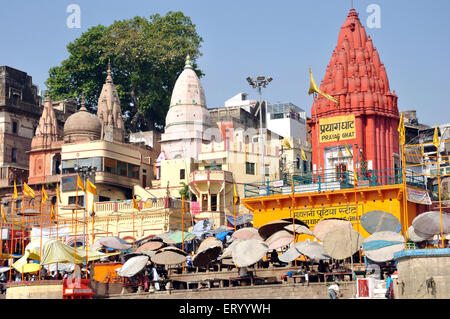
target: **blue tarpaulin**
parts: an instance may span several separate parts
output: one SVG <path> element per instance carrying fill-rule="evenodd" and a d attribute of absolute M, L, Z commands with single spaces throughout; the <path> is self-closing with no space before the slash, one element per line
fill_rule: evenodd
<path fill-rule="evenodd" d="M 236 218 L 236 226 L 239 226 L 247 223 L 253 220 L 253 216 L 251 215 L 241 215 Z M 235 224 L 234 216 L 226 216 L 228 222 L 234 226 Z"/>

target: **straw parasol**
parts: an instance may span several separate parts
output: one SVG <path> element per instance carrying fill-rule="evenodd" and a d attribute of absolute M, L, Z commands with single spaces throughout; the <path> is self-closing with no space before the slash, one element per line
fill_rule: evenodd
<path fill-rule="evenodd" d="M 325 254 L 324 250 L 323 245 L 315 241 L 311 241 L 307 240 L 307 241 L 298 242 L 293 245 L 293 247 L 301 253 L 311 259 L 320 260 L 330 259 L 331 257 Z"/>
<path fill-rule="evenodd" d="M 291 233 L 293 233 L 293 227 L 295 227 L 295 233 L 298 234 L 302 234 L 313 235 L 313 232 L 307 227 L 303 225 L 301 225 L 295 224 L 295 226 L 291 225 L 288 225 L 283 228 Z"/>
<path fill-rule="evenodd" d="M 313 231 L 314 236 L 319 240 L 323 242 L 325 237 L 327 233 L 333 230 L 337 229 L 341 227 L 347 227 L 352 224 L 348 221 L 343 219 L 333 218 L 325 218 L 327 219 L 323 219 L 316 224 Z"/>
<path fill-rule="evenodd" d="M 390 213 L 379 210 L 373 210 L 375 211 L 370 211 L 364 214 L 360 219 L 361 224 L 364 229 L 370 234 L 377 232 L 386 231 L 396 232 L 400 231 L 401 226 L 400 222 L 397 217 Z"/>
<path fill-rule="evenodd" d="M 269 250 L 276 249 L 288 245 L 293 242 L 293 238 L 292 234 L 287 231 L 283 229 L 275 233 L 265 240 L 265 243 L 269 246 Z"/>
<path fill-rule="evenodd" d="M 218 260 L 221 260 L 226 259 L 232 257 L 232 251 L 233 247 L 237 245 L 241 240 L 240 239 L 236 239 L 224 249 L 222 255 L 218 257 Z"/>
<path fill-rule="evenodd" d="M 340 227 L 331 231 L 327 232 L 327 233 L 323 241 L 324 252 L 331 257 L 337 259 L 344 259 L 353 255 L 357 251 L 364 241 L 364 237 L 358 232 L 353 229 L 350 223 L 347 227 Z"/>
<path fill-rule="evenodd" d="M 223 246 L 222 241 L 221 241 L 215 237 L 211 236 L 212 237 L 208 237 L 201 242 L 199 247 L 197 251 L 199 252 L 206 249 L 217 246 L 221 248 L 219 249 L 222 250 Z"/>
<path fill-rule="evenodd" d="M 254 264 L 264 257 L 267 252 L 269 248 L 265 243 L 259 240 L 253 238 L 245 241 L 240 241 L 233 247 L 232 251 L 232 255 L 233 261 L 237 267 L 246 267 Z"/>
<path fill-rule="evenodd" d="M 194 267 L 202 267 L 207 265 L 218 258 L 222 250 L 223 249 L 219 246 L 211 246 L 213 247 L 208 247 L 200 251 L 193 257 L 192 262 Z"/>
<path fill-rule="evenodd" d="M 125 262 L 121 268 L 116 271 L 119 276 L 124 277 L 131 277 L 135 275 L 141 271 L 146 265 L 149 260 L 149 256 L 143 255 L 139 256 L 135 256 L 129 259 Z"/>
<path fill-rule="evenodd" d="M 441 215 L 439 211 L 430 211 L 417 215 L 412 222 L 412 226 L 414 227 L 415 231 L 425 234 L 436 235 L 441 233 Z M 450 233 L 450 214 L 446 213 L 442 213 L 442 221 L 443 233 Z"/>
<path fill-rule="evenodd" d="M 404 237 L 396 232 L 386 231 L 379 231 L 381 232 L 376 232 L 371 235 L 364 240 L 362 246 L 366 256 L 370 259 L 376 262 L 383 262 L 391 260 L 394 258 L 394 253 L 404 250 Z"/>
<path fill-rule="evenodd" d="M 152 256 L 150 256 L 151 261 L 156 264 L 167 265 L 174 265 L 182 263 L 186 261 L 186 259 L 187 253 L 175 247 L 166 247 L 159 250 Z"/>
<path fill-rule="evenodd" d="M 263 241 L 262 237 L 259 235 L 258 230 L 257 228 L 251 227 L 244 227 L 246 228 L 242 228 L 233 233 L 232 236 L 233 238 L 243 240 L 247 240 L 253 238 Z"/>

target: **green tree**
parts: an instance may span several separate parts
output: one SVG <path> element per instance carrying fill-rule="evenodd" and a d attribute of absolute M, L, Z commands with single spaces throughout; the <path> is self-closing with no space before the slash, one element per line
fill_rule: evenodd
<path fill-rule="evenodd" d="M 116 21 L 108 27 L 100 25 L 91 28 L 66 46 L 70 56 L 59 65 L 49 70 L 49 77 L 45 83 L 53 100 L 63 99 L 72 97 L 77 99 L 81 96 L 81 92 L 85 92 L 86 106 L 92 112 L 96 112 L 97 103 L 101 89 L 106 77 L 108 61 L 111 61 L 113 80 L 117 88 L 121 103 L 125 126 L 128 132 L 143 131 L 153 129 L 162 130 L 165 123 L 165 118 L 170 102 L 171 95 L 176 79 L 182 71 L 185 63 L 186 56 L 190 55 L 193 66 L 199 76 L 204 74 L 197 69 L 196 60 L 201 54 L 199 50 L 202 39 L 196 32 L 196 27 L 187 16 L 180 12 L 169 12 L 164 16 L 156 14 L 148 18 L 136 17 L 126 20 Z"/>

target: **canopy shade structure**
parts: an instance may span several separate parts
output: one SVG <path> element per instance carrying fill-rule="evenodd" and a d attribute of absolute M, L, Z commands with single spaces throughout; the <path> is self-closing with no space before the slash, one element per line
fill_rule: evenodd
<path fill-rule="evenodd" d="M 192 233 L 179 231 L 176 231 L 170 235 L 165 239 L 164 240 L 165 243 L 170 244 L 179 244 L 183 242 L 183 241 L 187 242 L 192 240 L 196 238 L 196 235 Z"/>
<path fill-rule="evenodd" d="M 284 230 L 284 227 L 289 225 L 293 226 L 290 222 L 283 220 L 279 219 L 281 220 L 275 220 L 268 223 L 260 227 L 259 226 L 258 232 L 262 239 L 266 240 L 267 239 L 274 234 L 279 231 Z"/>
<path fill-rule="evenodd" d="M 376 262 L 384 262 L 392 260 L 394 257 L 394 253 L 404 250 L 405 247 L 404 238 L 403 236 L 395 232 L 389 231 L 383 231 L 379 232 L 375 232 L 363 241 L 362 247 L 366 256 L 370 259 Z"/>
<path fill-rule="evenodd" d="M 283 229 L 273 234 L 268 238 L 264 241 L 268 246 L 269 250 L 281 248 L 282 247 L 288 245 L 293 242 L 294 239 L 292 234 L 287 231 Z"/>
<path fill-rule="evenodd" d="M 408 229 L 408 232 L 409 240 L 415 242 L 421 242 L 427 240 L 428 240 L 433 237 L 433 235 L 427 234 L 422 233 L 418 231 L 411 225 Z"/>
<path fill-rule="evenodd" d="M 222 242 L 218 239 L 214 237 L 211 236 L 203 240 L 198 248 L 198 252 L 202 251 L 209 248 L 216 247 L 220 247 L 221 251 L 223 247 L 223 246 Z"/>
<path fill-rule="evenodd" d="M 253 238 L 245 241 L 240 241 L 233 247 L 232 251 L 232 255 L 233 261 L 237 267 L 246 267 L 254 264 L 264 257 L 267 252 L 269 248 L 268 245 L 261 241 Z"/>
<path fill-rule="evenodd" d="M 331 257 L 337 259 L 344 259 L 353 255 L 361 246 L 364 240 L 364 237 L 352 228 L 351 224 L 346 227 L 340 227 L 327 233 L 325 237 L 323 242 L 324 252 Z"/>
<path fill-rule="evenodd" d="M 158 250 L 164 246 L 164 243 L 160 241 L 150 241 L 138 247 L 136 251 L 139 252 L 146 252 Z"/>
<path fill-rule="evenodd" d="M 118 250 L 127 250 L 132 248 L 133 244 L 126 241 L 118 237 L 114 236 L 106 236 L 108 237 L 104 237 L 100 238 L 92 245 L 91 250 L 97 250 L 102 248 L 103 247 L 110 248 Z"/>
<path fill-rule="evenodd" d="M 218 257 L 218 260 L 227 259 L 225 258 L 230 258 L 232 257 L 232 253 L 233 247 L 237 245 L 241 240 L 240 239 L 236 239 L 227 246 L 223 251 L 222 255 Z"/>
<path fill-rule="evenodd" d="M 436 235 L 441 233 L 441 215 L 439 211 L 430 211 L 417 215 L 412 222 L 412 226 L 414 227 L 414 230 L 424 234 Z M 442 212 L 442 223 L 443 233 L 450 233 L 450 214 Z"/>
<path fill-rule="evenodd" d="M 347 227 L 352 224 L 348 221 L 343 219 L 331 218 L 326 218 L 328 219 L 323 219 L 316 224 L 313 230 L 313 233 L 315 237 L 319 240 L 323 242 L 325 237 L 328 232 L 332 231 L 341 227 Z"/>
<path fill-rule="evenodd" d="M 211 246 L 213 247 L 208 247 L 203 250 L 200 251 L 195 254 L 192 261 L 194 267 L 203 267 L 207 265 L 218 258 L 222 250 L 223 249 L 219 246 Z"/>
<path fill-rule="evenodd" d="M 319 260 L 324 260 L 332 258 L 326 254 L 324 250 L 323 245 L 317 242 L 313 241 L 301 241 L 303 242 L 298 242 L 293 245 L 298 251 L 300 253 L 304 255 L 310 259 Z"/>
<path fill-rule="evenodd" d="M 286 250 L 283 254 L 279 255 L 279 260 L 283 262 L 290 262 L 298 258 L 301 254 L 294 246 L 291 246 L 290 248 Z"/>
<path fill-rule="evenodd" d="M 176 248 L 177 247 L 167 247 L 159 250 L 152 256 L 150 257 L 152 262 L 156 264 L 167 265 L 175 265 L 180 264 L 186 261 L 186 258 L 187 254 L 181 250 Z"/>
<path fill-rule="evenodd" d="M 191 231 L 191 233 L 195 234 L 198 238 L 205 234 L 211 230 L 214 224 L 214 221 L 211 219 L 205 219 L 197 222 L 193 227 Z"/>
<path fill-rule="evenodd" d="M 143 270 L 149 260 L 149 257 L 145 255 L 141 256 L 136 256 L 129 259 L 123 264 L 123 266 L 116 271 L 119 276 L 124 277 L 132 277 L 138 273 L 142 270 Z"/>
<path fill-rule="evenodd" d="M 373 210 L 375 211 L 370 211 L 364 214 L 360 219 L 361 224 L 364 229 L 370 234 L 377 232 L 385 231 L 389 231 L 398 233 L 401 229 L 401 224 L 397 217 L 390 213 L 378 210 Z"/>
<path fill-rule="evenodd" d="M 239 229 L 231 235 L 234 239 L 247 240 L 253 238 L 263 241 L 262 237 L 259 235 L 258 230 L 257 228 L 249 227 L 247 227 Z"/>
<path fill-rule="evenodd" d="M 313 236 L 313 233 L 309 228 L 302 225 L 295 224 L 295 225 L 296 226 L 290 225 L 284 226 L 284 229 L 292 233 L 293 233 L 294 227 L 295 227 L 295 233 L 298 234 L 305 234 Z"/>
<path fill-rule="evenodd" d="M 235 221 L 234 216 L 226 216 L 227 221 L 232 225 L 234 226 L 236 224 L 236 226 L 240 226 L 250 222 L 253 220 L 253 216 L 251 215 L 241 215 L 236 218 L 236 223 Z"/>

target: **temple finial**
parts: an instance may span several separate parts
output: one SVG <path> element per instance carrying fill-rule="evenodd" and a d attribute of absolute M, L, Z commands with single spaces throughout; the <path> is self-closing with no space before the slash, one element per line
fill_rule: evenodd
<path fill-rule="evenodd" d="M 84 91 L 82 91 L 81 100 L 81 105 L 80 110 L 87 111 L 87 109 L 85 105 L 85 96 Z"/>
<path fill-rule="evenodd" d="M 111 83 L 113 82 L 111 72 L 111 63 L 110 59 L 108 59 L 108 63 L 107 76 L 106 81 L 107 83 Z"/>
<path fill-rule="evenodd" d="M 185 69 L 188 68 L 192 68 L 190 57 L 189 53 L 186 58 L 185 65 L 184 69 L 185 67 Z"/>

